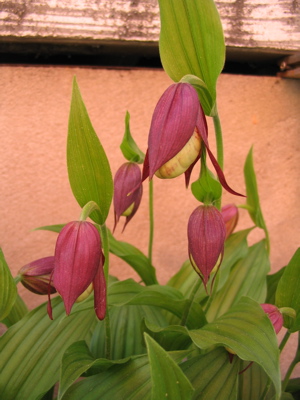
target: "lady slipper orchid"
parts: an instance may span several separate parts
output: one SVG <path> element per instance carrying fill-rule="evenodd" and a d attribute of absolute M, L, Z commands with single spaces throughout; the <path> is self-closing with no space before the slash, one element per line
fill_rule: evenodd
<path fill-rule="evenodd" d="M 261 306 L 266 314 L 267 314 L 273 326 L 276 333 L 277 334 L 278 334 L 282 327 L 284 321 L 283 316 L 278 308 L 274 305 L 265 303 L 266 304 L 261 304 Z"/>
<path fill-rule="evenodd" d="M 55 287 L 50 283 L 50 277 L 53 271 L 54 267 L 54 256 L 50 256 L 48 257 L 40 258 L 22 267 L 19 272 L 21 282 L 25 288 L 34 293 L 40 295 L 47 295 L 50 289 L 50 293 L 55 293 L 56 291 Z"/>
<path fill-rule="evenodd" d="M 225 223 L 226 231 L 226 239 L 231 235 L 235 228 L 237 224 L 239 216 L 238 208 L 233 204 L 229 204 L 222 207 L 221 212 L 222 215 Z"/>
<path fill-rule="evenodd" d="M 55 258 L 53 274 L 52 278 L 54 287 L 61 296 L 64 302 L 66 312 L 69 316 L 73 305 L 81 294 L 85 292 L 92 282 L 94 289 L 94 299 L 96 315 L 99 319 L 103 319 L 105 315 L 105 298 L 106 288 L 103 270 L 104 258 L 101 247 L 101 241 L 99 233 L 97 229 L 92 223 L 85 221 L 74 221 L 67 224 L 61 231 L 57 239 L 55 251 Z M 48 309 L 48 314 L 52 320 L 51 304 L 49 298 Z"/>
<path fill-rule="evenodd" d="M 126 220 L 123 228 L 123 232 L 128 223 L 132 218 L 135 214 L 139 207 L 141 201 L 143 190 L 141 183 L 141 172 L 137 163 L 127 162 L 122 165 L 118 170 L 115 175 L 114 182 L 114 213 L 115 221 L 113 230 L 115 230 L 117 224 L 121 216 L 125 216 Z"/>
<path fill-rule="evenodd" d="M 226 190 L 232 194 L 239 195 L 228 186 L 223 173 L 216 159 L 210 150 L 208 142 L 208 132 L 206 119 L 202 108 L 199 101 L 197 92 L 191 84 L 179 82 L 171 85 L 163 94 L 157 104 L 154 111 L 151 123 L 148 141 L 148 148 L 144 163 L 142 180 L 144 181 L 148 176 L 151 180 L 155 174 L 160 178 L 174 178 L 185 172 L 186 187 L 188 186 L 192 170 L 195 164 L 199 160 L 202 144 L 206 147 L 207 151 L 221 183 Z"/>
<path fill-rule="evenodd" d="M 225 224 L 222 215 L 218 209 L 211 205 L 201 205 L 194 210 L 189 219 L 188 224 L 188 248 L 190 261 L 193 267 L 204 283 L 205 289 L 211 273 L 215 266 L 218 268 L 221 263 L 224 251 L 224 245 L 226 234 Z"/>

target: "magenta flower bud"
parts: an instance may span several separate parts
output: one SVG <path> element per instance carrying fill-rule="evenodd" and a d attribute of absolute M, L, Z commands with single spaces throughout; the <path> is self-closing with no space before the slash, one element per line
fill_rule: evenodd
<path fill-rule="evenodd" d="M 123 229 L 124 230 L 126 226 L 135 214 L 139 207 L 141 201 L 143 189 L 142 184 L 141 176 L 141 172 L 137 163 L 127 162 L 122 165 L 118 170 L 115 175 L 114 182 L 114 213 L 115 221 L 113 230 L 115 230 L 117 224 L 121 216 L 125 216 L 126 220 Z"/>
<path fill-rule="evenodd" d="M 61 231 L 57 239 L 55 251 L 55 261 L 53 275 L 53 284 L 63 300 L 67 314 L 70 314 L 73 305 L 79 296 L 93 283 L 95 292 L 95 285 L 97 285 L 98 292 L 95 298 L 95 310 L 103 300 L 102 298 L 105 294 L 105 289 L 103 289 L 103 281 L 101 287 L 103 291 L 99 290 L 99 270 L 103 272 L 104 257 L 102 253 L 100 236 L 98 230 L 92 223 L 85 221 L 75 221 L 67 224 Z M 52 318 L 51 306 L 49 301 L 48 308 L 49 317 Z"/>
<path fill-rule="evenodd" d="M 148 149 L 145 157 L 142 176 L 142 182 L 148 177 L 152 179 L 154 174 L 161 178 L 174 178 L 185 172 L 186 187 L 188 186 L 192 169 L 200 157 L 202 143 L 204 145 L 215 169 L 221 184 L 227 191 L 233 194 L 242 196 L 230 188 L 226 181 L 224 174 L 209 147 L 208 140 L 208 132 L 206 119 L 202 108 L 199 101 L 197 92 L 191 84 L 179 82 L 171 85 L 163 94 L 157 104 L 154 111 L 151 123 L 148 141 Z"/>
<path fill-rule="evenodd" d="M 194 210 L 189 219 L 188 226 L 188 248 L 190 261 L 193 267 L 200 277 L 206 287 L 211 272 L 215 266 L 219 267 L 221 263 L 224 251 L 224 245 L 226 234 L 225 224 L 222 216 L 219 210 L 211 205 L 201 205 Z"/>
<path fill-rule="evenodd" d="M 36 294 L 42 295 L 46 295 L 50 290 L 50 293 L 55 293 L 56 291 L 55 287 L 50 283 L 50 277 L 53 271 L 54 267 L 54 256 L 50 256 L 48 257 L 40 258 L 24 266 L 20 269 L 19 273 L 23 286 L 32 292 Z"/>
<path fill-rule="evenodd" d="M 233 204 L 229 204 L 222 207 L 221 212 L 222 215 L 225 223 L 226 231 L 226 239 L 229 237 L 234 230 L 237 224 L 239 216 L 238 208 Z"/>
<path fill-rule="evenodd" d="M 273 325 L 276 334 L 278 334 L 282 327 L 284 321 L 283 316 L 278 308 L 274 305 L 264 303 L 266 304 L 261 304 L 261 306 L 266 314 L 267 314 Z"/>

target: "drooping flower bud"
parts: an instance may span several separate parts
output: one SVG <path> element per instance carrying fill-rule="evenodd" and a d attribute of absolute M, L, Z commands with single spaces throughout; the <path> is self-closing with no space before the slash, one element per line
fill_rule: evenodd
<path fill-rule="evenodd" d="M 41 295 L 47 295 L 50 289 L 50 293 L 55 293 L 56 291 L 55 287 L 50 283 L 50 276 L 53 271 L 54 267 L 54 256 L 50 256 L 48 257 L 40 258 L 22 267 L 19 271 L 19 273 L 23 286 L 33 293 Z"/>
<path fill-rule="evenodd" d="M 188 226 L 188 246 L 189 256 L 192 266 L 198 274 L 206 287 L 211 272 L 215 266 L 219 267 L 224 253 L 224 245 L 226 233 L 225 224 L 222 216 L 218 209 L 211 205 L 201 205 L 194 210 L 189 219 Z"/>
<path fill-rule="evenodd" d="M 233 204 L 228 204 L 224 206 L 223 206 L 221 210 L 221 213 L 223 217 L 225 223 L 226 231 L 226 239 L 229 237 L 234 230 L 237 224 L 239 216 L 238 208 Z"/>
<path fill-rule="evenodd" d="M 99 286 L 97 282 L 99 271 L 103 271 L 104 257 L 102 253 L 100 236 L 98 230 L 92 223 L 85 221 L 74 221 L 67 224 L 61 231 L 57 239 L 55 251 L 55 258 L 53 274 L 53 284 L 63 300 L 67 314 L 70 314 L 73 305 L 82 293 L 93 283 L 95 291 L 95 285 Z M 106 289 L 102 286 L 102 292 L 98 290 L 97 297 L 95 293 L 95 308 L 103 301 L 102 297 L 105 296 Z M 51 306 L 49 301 L 48 308 L 49 317 L 52 318 Z"/>
<path fill-rule="evenodd" d="M 188 186 L 192 169 L 200 157 L 201 149 L 202 144 L 206 147 L 209 156 L 216 171 L 222 186 L 229 192 L 236 195 L 241 195 L 229 188 L 224 175 L 217 161 L 209 148 L 207 122 L 196 91 L 193 86 L 188 83 L 179 82 L 171 85 L 163 94 L 156 105 L 153 115 L 151 123 L 148 141 L 148 148 L 144 162 L 142 177 L 143 182 L 148 176 L 151 180 L 155 174 L 161 178 L 174 178 L 185 172 L 186 187 Z"/>
<path fill-rule="evenodd" d="M 125 216 L 126 220 L 123 229 L 124 230 L 126 226 L 135 214 L 140 204 L 143 190 L 141 178 L 141 172 L 137 163 L 127 162 L 122 165 L 118 170 L 115 175 L 114 182 L 114 215 L 115 217 L 114 230 L 121 216 Z"/>
<path fill-rule="evenodd" d="M 273 325 L 276 334 L 278 334 L 282 327 L 284 321 L 283 316 L 278 308 L 274 305 L 265 303 L 266 304 L 261 304 L 261 306 L 266 314 L 267 314 Z"/>

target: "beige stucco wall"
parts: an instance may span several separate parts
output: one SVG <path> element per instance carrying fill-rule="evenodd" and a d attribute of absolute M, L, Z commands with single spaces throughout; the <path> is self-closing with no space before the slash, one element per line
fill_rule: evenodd
<path fill-rule="evenodd" d="M 123 161 L 119 147 L 124 131 L 124 117 L 127 109 L 131 114 L 131 126 L 134 137 L 142 149 L 146 150 L 148 129 L 155 104 L 170 81 L 164 72 L 159 70 L 113 70 L 94 68 L 0 66 L 0 135 L 1 139 L 0 210 L 0 243 L 14 276 L 22 265 L 34 259 L 53 254 L 56 235 L 50 232 L 32 231 L 35 227 L 67 222 L 79 218 L 80 209 L 72 195 L 67 178 L 65 150 L 72 79 L 75 74 L 93 124 L 109 157 L 113 174 Z M 273 271 L 286 264 L 300 243 L 299 226 L 300 218 L 299 197 L 300 134 L 299 97 L 300 81 L 275 78 L 231 75 L 221 75 L 218 85 L 220 117 L 223 125 L 225 150 L 225 171 L 229 184 L 238 191 L 244 192 L 243 165 L 248 151 L 254 143 L 254 155 L 262 207 L 271 238 L 271 258 Z M 158 269 L 159 281 L 164 282 L 178 270 L 187 256 L 186 224 L 189 216 L 197 204 L 190 192 L 185 190 L 183 176 L 166 182 L 155 179 L 155 210 L 156 224 L 154 248 L 154 264 Z M 147 184 L 139 212 L 121 236 L 121 225 L 117 229 L 116 236 L 132 243 L 147 252 L 148 225 L 147 202 Z M 125 263 L 111 257 L 111 273 L 121 278 L 136 276 Z M 21 288 L 20 292 L 31 306 L 41 300 Z M 250 226 L 250 221 L 245 210 L 241 211 L 240 228 Z M 242 200 L 225 193 L 224 203 L 235 201 L 239 204 Z M 251 235 L 251 240 L 262 236 L 258 230 Z M 107 223 L 109 227 L 113 226 L 112 212 Z M 210 139 L 213 147 L 213 132 L 210 128 Z"/>

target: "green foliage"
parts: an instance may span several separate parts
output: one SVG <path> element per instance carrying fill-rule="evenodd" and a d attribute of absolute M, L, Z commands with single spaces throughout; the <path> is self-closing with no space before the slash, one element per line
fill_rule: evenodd
<path fill-rule="evenodd" d="M 110 168 L 108 160 L 104 150 L 94 130 L 90 120 L 84 103 L 82 99 L 76 79 L 74 77 L 73 89 L 69 121 L 69 129 L 67 143 L 67 159 L 69 180 L 74 196 L 81 207 L 83 207 L 90 201 L 94 201 L 98 206 L 101 211 L 94 211 L 90 217 L 96 222 L 102 225 L 106 220 L 111 204 L 113 193 L 113 182 Z"/>
<path fill-rule="evenodd" d="M 2 249 L 0 249 L 0 321 L 5 319 L 11 311 L 13 307 L 17 297 L 17 292 L 16 285 L 12 276 L 9 268 L 6 262 Z"/>
<path fill-rule="evenodd" d="M 130 127 L 130 115 L 127 111 L 126 113 L 125 120 L 125 130 L 122 142 L 120 146 L 120 148 L 124 157 L 129 161 L 139 163 L 139 164 L 143 163 L 145 156 L 143 152 L 139 149 L 131 134 Z"/>

